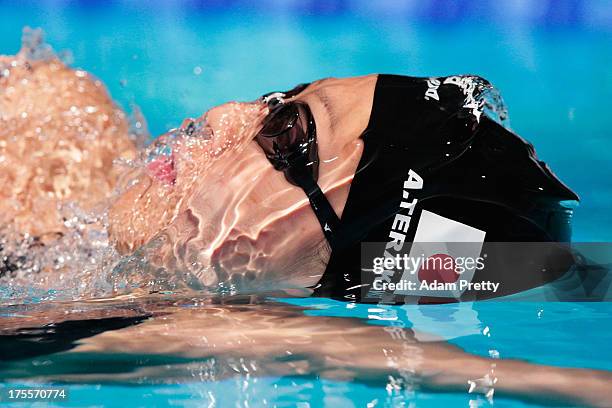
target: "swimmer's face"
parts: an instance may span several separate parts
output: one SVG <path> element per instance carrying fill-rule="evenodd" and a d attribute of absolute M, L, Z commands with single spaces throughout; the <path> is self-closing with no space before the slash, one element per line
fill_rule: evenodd
<path fill-rule="evenodd" d="M 125 184 L 130 186 L 117 201 L 110 214 L 111 237 L 122 252 L 131 252 L 156 237 L 161 237 L 168 251 L 156 251 L 162 258 L 158 262 L 191 271 L 208 286 L 240 275 L 242 284 L 278 280 L 290 286 L 307 286 L 318 281 L 317 273 L 327 261 L 326 243 L 314 214 L 303 191 L 287 182 L 282 173 L 275 171 L 254 139 L 268 113 L 268 107 L 260 102 L 248 103 L 228 103 L 214 108 L 194 121 L 185 121 L 179 130 L 162 136 L 159 141 L 145 152 L 143 166 L 126 178 Z M 367 125 L 376 76 L 346 79 L 327 79 L 313 83 L 293 98 L 309 105 L 316 123 L 320 164 L 319 182 L 337 213 L 341 214 L 352 177 L 360 157 L 362 146 L 359 137 Z M 304 271 L 294 274 L 295 280 L 287 279 L 285 270 Z"/>

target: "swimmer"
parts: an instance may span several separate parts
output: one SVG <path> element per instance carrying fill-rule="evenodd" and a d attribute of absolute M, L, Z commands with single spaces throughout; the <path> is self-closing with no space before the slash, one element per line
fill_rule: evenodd
<path fill-rule="evenodd" d="M 232 293 L 259 293 L 280 290 L 359 301 L 368 282 L 363 281 L 360 255 L 363 242 L 387 242 L 387 251 L 413 241 L 425 217 L 433 215 L 447 224 L 477 233 L 477 240 L 496 242 L 564 242 L 570 239 L 571 210 L 561 203 L 579 199 L 535 155 L 533 147 L 484 113 L 495 91 L 486 80 L 471 75 L 429 79 L 379 74 L 343 79 L 329 78 L 298 86 L 289 92 L 272 92 L 251 103 L 228 103 L 211 109 L 199 118 L 185 120 L 181 127 L 161 136 L 139 154 L 128 136 L 125 116 L 112 102 L 100 83 L 82 71 L 72 71 L 57 60 L 34 60 L 25 48 L 16 58 L 2 57 L 2 132 L 2 224 L 13 224 L 17 230 L 38 237 L 62 233 L 62 219 L 55 210 L 60 202 L 77 201 L 86 209 L 110 196 L 114 188 L 122 191 L 110 208 L 108 233 L 113 245 L 124 255 L 136 254 L 162 276 L 181 275 L 171 284 L 195 289 L 228 287 Z M 495 296 L 521 291 L 549 282 L 567 270 L 570 259 L 554 271 L 546 264 L 534 264 L 547 274 L 533 273 L 534 261 L 528 256 L 523 264 L 501 258 L 494 269 L 477 271 L 474 281 L 499 280 L 519 269 L 526 272 L 520 279 L 506 279 Z M 136 158 L 136 166 L 119 177 L 112 158 Z M 481 296 L 464 291 L 467 301 Z M 452 235 L 438 239 L 452 242 Z"/>
<path fill-rule="evenodd" d="M 428 228 L 459 231 L 436 239 L 442 242 L 462 241 L 464 231 L 482 242 L 567 242 L 570 237 L 571 209 L 561 203 L 579 199 L 536 156 L 532 146 L 483 113 L 493 87 L 484 79 L 470 75 L 428 79 L 387 75 L 370 75 L 343 79 L 329 78 L 296 87 L 292 91 L 271 93 L 252 103 L 229 103 L 213 108 L 196 120 L 187 120 L 180 129 L 160 138 L 151 149 L 164 152 L 131 177 L 130 188 L 117 200 L 110 212 L 110 234 L 118 248 L 126 254 L 150 244 L 147 260 L 160 269 L 184 271 L 197 286 L 229 288 L 238 293 L 255 293 L 279 289 L 301 290 L 323 296 L 359 301 L 368 282 L 362 281 L 361 244 L 365 242 L 387 242 L 387 250 L 396 250 L 414 239 L 426 215 L 439 221 Z M 476 272 L 474 281 L 503 280 L 500 291 L 491 292 L 464 290 L 462 299 L 477 299 L 523 291 L 550 281 L 567 271 L 573 259 L 564 255 L 555 267 L 538 258 L 533 248 L 528 255 L 498 253 L 494 267 Z M 515 279 L 517 269 L 525 272 L 521 279 Z"/>
<path fill-rule="evenodd" d="M 33 62 L 23 55 L 2 58 L 0 105 L 2 114 L 2 163 L 10 159 L 11 165 L 3 165 L 2 208 L 8 215 L 1 222 L 33 235 L 58 235 L 65 227 L 55 204 L 76 199 L 84 205 L 108 197 L 117 186 L 122 192 L 110 209 L 109 233 L 113 242 L 124 254 L 136 254 L 145 247 L 148 262 L 169 270 L 186 270 L 201 286 L 214 286 L 229 280 L 239 292 L 250 293 L 280 289 L 309 291 L 324 279 L 339 247 L 339 256 L 352 264 L 352 246 L 341 242 L 365 240 L 378 229 L 390 236 L 385 224 L 402 211 L 415 214 L 417 202 L 427 201 L 410 187 L 425 186 L 449 156 L 458 166 L 469 145 L 481 160 L 477 135 L 498 132 L 510 146 L 498 146 L 503 153 L 522 153 L 505 161 L 503 155 L 495 158 L 510 181 L 534 181 L 515 172 L 531 171 L 537 182 L 528 191 L 553 191 L 552 198 L 577 198 L 536 161 L 529 146 L 473 109 L 462 88 L 451 83 L 435 85 L 447 81 L 378 75 L 346 79 L 324 79 L 288 92 L 272 94 L 255 103 L 230 103 L 212 109 L 201 118 L 186 121 L 178 131 L 167 134 L 145 150 L 143 165 L 119 177 L 110 158 L 139 156 L 128 136 L 124 115 L 118 112 L 100 83 L 83 72 L 71 70 L 56 60 Z M 200 313 L 197 328 L 184 325 L 194 318 L 185 310 L 136 311 L 136 319 L 160 311 L 188 329 L 175 331 L 187 345 L 172 351 L 178 356 L 207 357 L 208 347 L 192 348 L 204 334 L 228 356 L 262 357 L 265 370 L 294 368 L 273 365 L 276 340 L 297 335 L 291 346 L 295 355 L 329 356 L 348 347 L 354 350 L 349 359 L 327 358 L 308 372 L 364 377 L 394 372 L 382 354 L 371 360 L 365 350 L 373 343 L 401 351 L 403 343 L 394 344 L 381 327 L 358 324 L 357 320 L 306 316 L 288 306 L 280 305 L 296 317 L 279 333 L 264 326 L 277 314 L 267 306 L 248 314 L 241 308 L 223 308 L 223 313 Z M 517 395 L 540 396 L 544 391 L 572 401 L 606 406 L 609 372 L 545 367 L 499 359 L 500 390 Z M 438 389 L 465 387 L 467 379 L 486 375 L 491 362 L 440 343 L 414 345 L 423 352 L 423 361 L 413 367 L 428 386 Z M 100 350 L 153 349 L 145 342 L 125 343 L 134 335 L 130 329 L 93 337 L 74 352 Z M 60 323 L 77 315 L 52 316 L 46 310 L 39 316 L 2 321 L 4 333 L 36 325 L 36 319 Z M 445 124 L 459 128 L 458 150 L 445 150 L 437 156 L 436 133 Z M 344 333 L 363 329 L 363 334 L 334 344 L 325 334 L 341 325 Z M 532 231 L 538 238 L 563 239 L 564 230 L 555 234 L 534 224 Z M 251 338 L 249 351 L 226 336 L 230 331 L 240 338 Z M 155 337 L 157 320 L 142 329 L 149 341 Z M 450 106 L 436 104 L 444 100 L 465 113 L 438 120 L 453 111 Z M 504 184 L 503 194 L 517 193 L 522 184 Z M 363 206 L 377 203 L 390 211 L 372 212 Z M 534 370 L 541 374 L 526 383 L 519 379 Z M 533 166 L 524 171 L 511 162 L 518 159 Z M 297 327 L 312 330 L 308 344 Z M 83 127 L 91 130 L 92 140 L 81 140 Z M 110 317 L 116 308 L 95 314 Z M 402 337 L 412 338 L 410 331 L 401 329 Z M 45 152 L 30 159 L 28 152 Z M 433 150 L 436 160 L 425 160 Z M 384 191 L 395 198 L 385 201 Z M 385 142 L 375 142 L 382 133 Z M 51 237 L 42 245 L 53 245 Z"/>

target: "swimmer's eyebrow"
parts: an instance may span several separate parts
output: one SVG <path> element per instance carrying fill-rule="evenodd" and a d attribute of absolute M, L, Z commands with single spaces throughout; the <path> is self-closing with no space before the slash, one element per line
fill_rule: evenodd
<path fill-rule="evenodd" d="M 323 106 L 326 113 L 328 117 L 332 133 L 335 131 L 336 116 L 334 111 L 333 106 L 327 93 L 323 88 L 319 88 L 314 91 L 314 94 L 319 100 Z"/>

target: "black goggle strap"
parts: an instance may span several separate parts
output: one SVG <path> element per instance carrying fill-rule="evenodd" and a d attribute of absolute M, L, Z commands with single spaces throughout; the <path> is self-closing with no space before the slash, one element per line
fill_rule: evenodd
<path fill-rule="evenodd" d="M 311 84 L 309 83 L 301 83 L 292 89 L 284 92 L 276 91 L 265 94 L 259 99 L 268 104 L 270 100 L 277 98 L 284 99 L 289 99 L 299 94 Z"/>
<path fill-rule="evenodd" d="M 340 222 L 340 220 L 323 192 L 313 177 L 311 172 L 307 171 L 301 171 L 302 173 L 297 181 L 298 186 L 304 191 L 308 198 L 311 206 L 319 222 L 325 237 L 332 248 L 336 247 L 335 238 Z"/>
<path fill-rule="evenodd" d="M 312 161 L 309 157 L 308 150 L 296 149 L 291 153 L 290 157 L 284 157 L 280 162 L 284 163 L 280 166 L 277 154 L 278 150 L 269 153 L 260 140 L 256 138 L 257 141 L 266 153 L 267 158 L 277 170 L 282 170 L 288 182 L 301 188 L 305 193 L 309 200 L 312 209 L 319 222 L 325 237 L 332 248 L 336 247 L 336 240 L 337 232 L 340 220 L 323 192 L 315 179 L 317 171 L 313 169 L 313 165 Z M 274 93 L 262 97 L 262 101 L 269 104 L 276 99 L 280 99 L 281 104 L 284 94 L 280 93 Z M 316 138 L 309 147 L 316 149 Z M 276 139 L 273 135 L 271 138 Z"/>

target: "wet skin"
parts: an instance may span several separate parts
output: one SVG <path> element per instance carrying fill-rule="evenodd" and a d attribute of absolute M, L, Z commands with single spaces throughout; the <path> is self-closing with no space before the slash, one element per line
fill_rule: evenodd
<path fill-rule="evenodd" d="M 236 281 L 240 290 L 251 292 L 275 288 L 302 288 L 317 283 L 329 256 L 324 237 L 302 191 L 286 182 L 282 174 L 273 169 L 253 139 L 267 111 L 265 105 L 231 103 L 210 110 L 205 116 L 213 136 L 208 142 L 176 143 L 171 173 L 154 167 L 139 167 L 123 176 L 122 192 L 110 212 L 110 231 L 113 241 L 126 254 L 156 238 L 158 247 L 149 261 L 170 268 L 186 268 L 203 283 L 213 286 L 223 280 Z M 257 374 L 292 375 L 320 375 L 333 378 L 373 380 L 408 369 L 426 388 L 466 390 L 466 382 L 490 373 L 492 361 L 468 354 L 441 342 L 418 343 L 410 331 L 401 329 L 393 337 L 381 327 L 368 325 L 356 319 L 307 316 L 298 308 L 282 304 L 261 304 L 249 306 L 213 305 L 204 299 L 202 307 L 184 309 L 171 302 L 149 302 L 142 299 L 119 308 L 114 302 L 93 311 L 80 306 L 67 315 L 60 306 L 26 313 L 27 317 L 1 317 L 0 334 L 12 337 L 19 329 L 76 319 L 155 317 L 141 324 L 92 336 L 64 355 L 75 356 L 79 364 L 89 353 L 138 354 L 160 354 L 185 358 L 194 361 L 214 356 L 222 361 L 221 377 L 229 375 L 232 362 L 243 357 L 259 367 Z M 1 152 L 23 173 L 38 172 L 26 188 L 18 188 L 20 180 L 4 179 L 4 194 L 10 195 L 1 203 L 18 202 L 18 216 L 3 220 L 22 230 L 43 233 L 62 230 L 61 217 L 50 209 L 50 221 L 40 224 L 40 207 L 25 205 L 32 196 L 50 200 L 48 206 L 70 198 L 85 202 L 106 197 L 114 185 L 111 162 L 106 157 L 135 151 L 127 138 L 127 127 L 122 116 L 109 127 L 108 121 L 115 108 L 104 89 L 87 77 L 79 92 L 80 75 L 56 62 L 39 62 L 32 73 L 25 64 L 18 73 L 2 78 L 0 102 L 6 108 L 30 101 L 18 109 L 5 109 L 3 119 L 27 138 L 18 142 L 21 150 Z M 321 167 L 320 184 L 340 216 L 350 183 L 363 149 L 359 137 L 367 125 L 376 76 L 345 79 L 328 79 L 316 82 L 295 98 L 308 103 L 317 121 Z M 508 360 L 495 360 L 498 391 L 536 399 L 552 394 L 567 402 L 609 406 L 610 372 L 555 368 Z M 100 109 L 83 118 L 91 127 L 101 126 L 90 144 L 77 143 L 80 134 L 71 107 L 96 105 Z M 42 142 L 48 157 L 57 157 L 55 168 L 47 170 L 45 158 L 33 162 L 21 160 L 27 150 L 39 149 Z M 157 367 L 143 367 L 141 373 L 112 374 L 114 379 L 129 381 L 140 375 L 153 377 L 166 374 Z M 79 187 L 66 189 L 66 177 L 58 177 L 70 171 L 92 181 Z M 40 75 L 41 81 L 30 81 L 28 86 L 14 86 L 9 96 L 7 83 Z M 40 126 L 47 126 L 44 137 L 30 137 Z M 298 357 L 293 362 L 278 362 L 288 352 Z M 100 160 L 79 160 L 79 154 L 87 153 Z M 57 379 L 71 380 L 69 374 L 55 373 Z M 6 378 L 19 377 L 8 369 L 2 374 Z M 103 374 L 92 376 L 96 382 L 105 379 Z M 24 109 L 31 120 L 20 117 Z M 68 92 L 61 100 L 60 90 Z M 107 182 L 101 191 L 95 187 Z M 15 59 L 5 56 L 0 62 Z M 62 149 L 67 143 L 75 148 Z M 101 147 L 91 153 L 91 146 Z"/>

